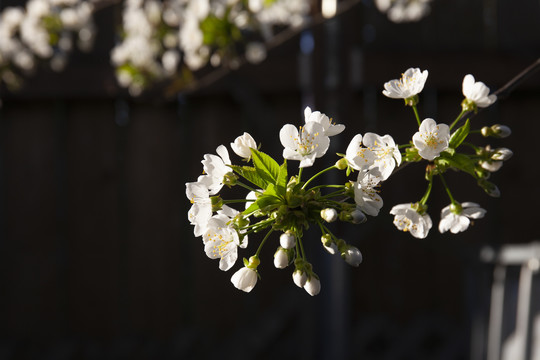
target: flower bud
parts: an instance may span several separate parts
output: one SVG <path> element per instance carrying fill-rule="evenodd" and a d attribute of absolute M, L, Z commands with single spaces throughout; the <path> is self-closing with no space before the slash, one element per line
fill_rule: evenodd
<path fill-rule="evenodd" d="M 351 222 L 354 224 L 359 224 L 363 223 L 367 221 L 367 217 L 366 216 L 363 212 L 358 209 L 356 209 L 351 212 Z"/>
<path fill-rule="evenodd" d="M 322 210 L 321 210 L 320 214 L 322 219 L 329 223 L 333 222 L 334 221 L 338 218 L 338 214 L 336 210 L 333 208 L 326 208 Z"/>
<path fill-rule="evenodd" d="M 321 289 L 321 285 L 320 281 L 316 275 L 312 274 L 309 279 L 305 282 L 304 287 L 304 288 L 308 293 L 309 295 L 313 296 L 318 295 Z"/>
<path fill-rule="evenodd" d="M 248 267 L 243 267 L 233 274 L 231 281 L 236 288 L 241 290 L 245 292 L 249 292 L 253 289 L 257 282 L 258 278 L 257 272 L 253 269 Z"/>
<path fill-rule="evenodd" d="M 289 262 L 289 257 L 286 250 L 281 247 L 280 246 L 276 252 L 275 251 L 274 258 L 274 266 L 279 269 L 282 269 L 288 266 Z"/>
<path fill-rule="evenodd" d="M 281 234 L 280 239 L 280 245 L 285 249 L 290 249 L 296 246 L 296 240 L 294 234 L 289 230 L 288 229 L 285 233 Z"/>
<path fill-rule="evenodd" d="M 362 261 L 363 260 L 362 255 L 359 249 L 353 246 L 348 245 L 345 250 L 341 253 L 342 258 L 350 265 L 357 267 Z"/>
<path fill-rule="evenodd" d="M 348 163 L 346 159 L 344 158 L 342 158 L 336 162 L 335 165 L 338 170 L 343 170 L 347 169 L 348 165 Z"/>
<path fill-rule="evenodd" d="M 492 126 L 491 129 L 493 132 L 493 136 L 494 136 L 498 138 L 505 138 L 511 135 L 511 130 L 508 126 L 497 124 L 496 124 Z"/>
<path fill-rule="evenodd" d="M 502 161 L 480 161 L 479 163 L 482 168 L 490 172 L 495 172 L 499 170 L 502 167 L 503 163 Z"/>
<path fill-rule="evenodd" d="M 293 277 L 293 281 L 298 287 L 303 288 L 307 281 L 307 275 L 303 270 L 297 269 L 293 272 L 292 277 Z"/>
<path fill-rule="evenodd" d="M 325 234 L 321 236 L 321 241 L 323 245 L 323 246 L 327 252 L 333 255 L 338 251 L 338 247 L 337 246 L 332 240 L 332 238 L 330 234 Z"/>
<path fill-rule="evenodd" d="M 482 136 L 486 137 L 493 136 L 494 136 L 494 133 L 491 127 L 490 127 L 485 126 L 481 128 L 481 132 Z"/>
<path fill-rule="evenodd" d="M 480 166 L 476 166 L 474 170 L 476 175 L 478 178 L 487 179 L 490 177 L 491 173 Z"/>
<path fill-rule="evenodd" d="M 496 197 L 500 197 L 500 191 L 498 187 L 494 184 L 484 179 L 479 179 L 478 184 L 489 196 Z"/>
<path fill-rule="evenodd" d="M 496 148 L 491 158 L 492 160 L 496 160 L 505 161 L 511 158 L 513 154 L 513 153 L 510 149 L 506 148 Z"/>

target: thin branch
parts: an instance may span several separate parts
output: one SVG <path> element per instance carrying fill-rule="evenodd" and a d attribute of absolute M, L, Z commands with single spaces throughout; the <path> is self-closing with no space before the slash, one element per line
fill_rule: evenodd
<path fill-rule="evenodd" d="M 513 91 L 516 86 L 520 84 L 534 74 L 540 67 L 540 58 L 539 58 L 529 66 L 496 91 L 493 94 L 497 96 L 497 100 L 506 98 Z"/>

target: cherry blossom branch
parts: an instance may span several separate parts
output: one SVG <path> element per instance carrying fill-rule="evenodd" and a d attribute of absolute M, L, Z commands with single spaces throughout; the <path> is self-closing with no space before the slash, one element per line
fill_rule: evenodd
<path fill-rule="evenodd" d="M 505 84 L 494 92 L 492 94 L 497 96 L 496 100 L 491 106 L 497 102 L 502 99 L 506 99 L 516 87 L 535 73 L 540 67 L 540 58 L 539 58 L 530 65 L 515 76 Z M 460 121 L 467 119 L 467 115 L 468 115 L 473 111 L 462 112 L 462 114 Z M 480 108 L 477 112 L 473 113 L 469 118 L 473 117 L 486 108 Z"/>
<path fill-rule="evenodd" d="M 529 78 L 538 70 L 540 69 L 540 57 L 530 65 L 515 76 L 505 84 L 492 93 L 498 97 L 495 103 L 502 99 L 506 99 L 516 87 Z M 410 164 L 410 162 L 402 163 L 402 164 L 394 170 L 393 175 Z M 468 111 L 466 112 L 462 112 L 461 115 L 460 120 L 467 119 L 467 116 L 473 111 Z M 476 113 L 472 113 L 468 118 L 472 118 L 479 112 L 483 110 L 483 107 Z M 458 124 L 454 124 L 455 127 Z"/>
<path fill-rule="evenodd" d="M 225 67 L 220 67 L 197 79 L 192 82 L 187 84 L 181 79 L 175 81 L 165 89 L 165 95 L 169 97 L 173 96 L 179 92 L 185 95 L 188 95 L 210 86 L 234 71 L 245 65 L 247 61 L 245 57 L 241 57 L 235 68 Z M 328 18 L 324 17 L 319 13 L 311 17 L 310 21 L 298 27 L 292 27 L 284 30 L 273 36 L 271 40 L 267 41 L 265 45 L 267 52 L 290 40 L 305 30 L 311 29 L 325 22 Z M 360 0 L 347 0 L 339 3 L 335 16 L 338 16 L 348 11 L 362 1 Z"/>

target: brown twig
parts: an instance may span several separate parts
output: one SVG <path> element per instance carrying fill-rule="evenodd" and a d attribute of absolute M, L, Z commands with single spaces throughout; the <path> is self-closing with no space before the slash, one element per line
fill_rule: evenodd
<path fill-rule="evenodd" d="M 512 92 L 515 87 L 527 79 L 535 73 L 540 67 L 540 58 L 539 58 L 529 66 L 496 91 L 493 94 L 497 96 L 497 100 L 504 99 Z"/>

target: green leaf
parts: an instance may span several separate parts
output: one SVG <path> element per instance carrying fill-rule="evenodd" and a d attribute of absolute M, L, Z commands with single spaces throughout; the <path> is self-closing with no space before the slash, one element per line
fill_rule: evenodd
<path fill-rule="evenodd" d="M 264 190 L 264 195 L 275 196 L 277 197 L 277 193 L 276 186 L 272 184 L 268 184 L 268 185 L 265 191 Z"/>
<path fill-rule="evenodd" d="M 235 172 L 253 184 L 262 189 L 266 189 L 269 183 L 261 177 L 257 171 L 254 167 L 245 166 L 241 167 L 242 166 L 229 165 Z"/>
<path fill-rule="evenodd" d="M 475 165 L 476 161 L 472 159 L 467 155 L 458 153 L 451 155 L 446 152 L 442 152 L 440 157 L 436 160 L 442 164 L 440 165 L 447 165 L 468 173 L 476 178 Z"/>
<path fill-rule="evenodd" d="M 277 196 L 271 195 L 263 194 L 251 205 L 242 213 L 249 214 L 255 211 L 260 210 L 267 212 L 271 211 L 280 206 L 282 202 Z"/>
<path fill-rule="evenodd" d="M 449 146 L 450 148 L 454 148 L 455 149 L 460 146 L 462 142 L 466 139 L 470 131 L 470 123 L 469 119 L 467 119 L 464 125 L 457 129 L 452 135 L 450 139 Z"/>
<path fill-rule="evenodd" d="M 280 168 L 279 164 L 271 157 L 268 155 L 255 149 L 251 148 L 253 164 L 257 172 L 262 179 L 269 183 L 276 184 L 279 176 Z"/>
<path fill-rule="evenodd" d="M 243 214 L 246 215 L 250 214 L 258 210 L 260 210 L 260 207 L 258 203 L 257 202 L 253 202 L 247 209 L 243 211 Z"/>
<path fill-rule="evenodd" d="M 288 178 L 287 164 L 285 159 L 283 164 L 279 167 L 279 171 L 278 176 L 276 182 L 276 191 L 279 196 L 284 197 L 286 193 L 286 190 Z"/>

